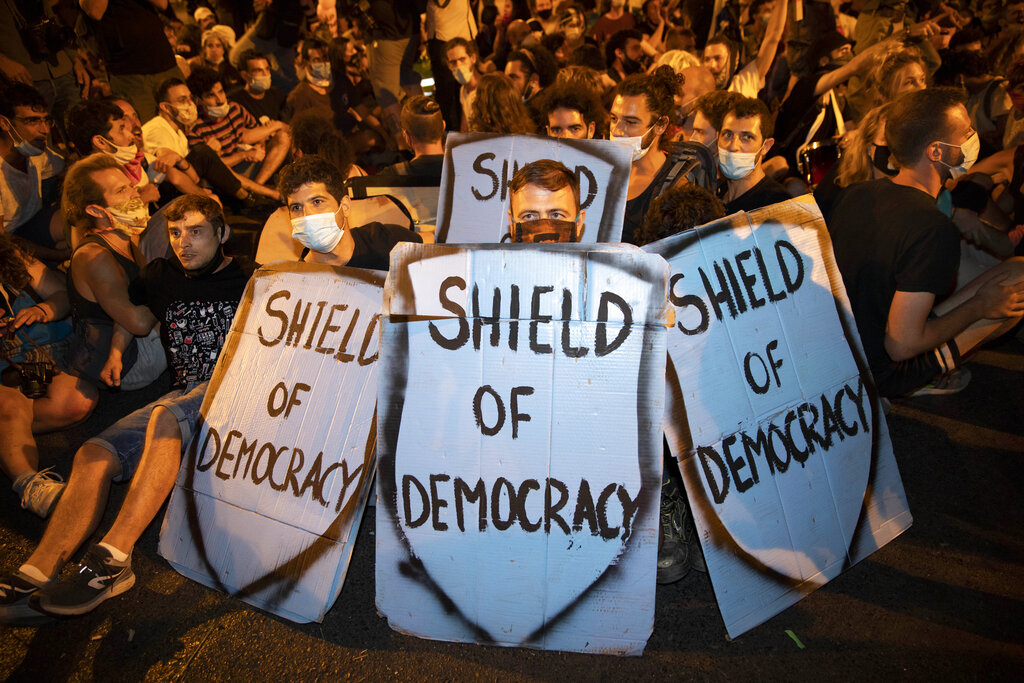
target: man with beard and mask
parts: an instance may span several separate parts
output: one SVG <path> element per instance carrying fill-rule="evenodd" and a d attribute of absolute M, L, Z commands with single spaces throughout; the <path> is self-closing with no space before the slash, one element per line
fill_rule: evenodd
<path fill-rule="evenodd" d="M 22 83 L 15 83 L 0 92 L 0 195 L 0 229 L 31 242 L 33 254 L 38 258 L 53 262 L 60 262 L 67 258 L 68 252 L 63 235 L 63 223 L 55 210 L 60 177 L 64 169 L 64 158 L 49 149 L 47 143 L 52 123 L 43 98 L 35 89 Z"/>
<path fill-rule="evenodd" d="M 201 180 L 209 184 L 221 198 L 238 200 L 243 209 L 254 202 L 248 190 L 243 187 L 242 183 L 220 158 L 215 151 L 205 144 L 190 145 L 186 134 L 195 124 L 198 118 L 198 110 L 188 86 L 180 78 L 171 78 L 161 83 L 155 94 L 159 115 L 141 125 L 147 159 L 158 171 L 162 164 L 169 179 L 182 194 L 202 194 L 213 196 L 213 192 L 200 188 L 197 183 Z M 172 175 L 169 168 L 181 172 Z"/>
<path fill-rule="evenodd" d="M 241 55 L 239 63 L 239 73 L 243 80 L 242 86 L 228 93 L 228 98 L 242 106 L 257 120 L 263 123 L 273 120 L 281 120 L 286 94 L 272 85 L 272 74 L 269 60 L 264 54 L 254 50 L 248 50 Z"/>
<path fill-rule="evenodd" d="M 548 159 L 541 159 L 527 164 L 516 172 L 509 184 L 510 195 L 508 216 L 509 220 L 509 240 L 514 243 L 579 242 L 585 229 L 585 210 L 580 209 L 579 185 L 575 175 L 562 163 Z"/>
<path fill-rule="evenodd" d="M 765 35 L 757 54 L 753 60 L 737 71 L 741 47 L 723 35 L 716 36 L 707 42 L 703 55 L 703 63 L 711 72 L 715 79 L 717 89 L 725 89 L 739 93 L 747 97 L 755 97 L 765 85 L 765 78 L 775 58 L 776 52 L 786 25 L 788 2 L 777 1 L 772 11 Z"/>
<path fill-rule="evenodd" d="M 544 34 L 549 34 L 558 30 L 559 26 L 557 19 L 554 15 L 554 4 L 553 0 L 529 0 L 528 5 L 531 15 L 535 19 L 541 24 Z"/>
<path fill-rule="evenodd" d="M 675 98 L 676 110 L 674 124 L 680 128 L 684 138 L 688 136 L 693 127 L 697 101 L 702 96 L 715 91 L 715 83 L 714 78 L 708 69 L 702 66 L 690 66 L 679 70 L 680 80 Z"/>
<path fill-rule="evenodd" d="M 847 289 L 865 353 L 881 396 L 948 394 L 964 389 L 971 376 L 961 365 L 964 355 L 1013 327 L 1024 313 L 1024 259 L 1014 258 L 998 264 L 947 297 L 954 286 L 960 255 L 960 234 L 953 222 L 936 207 L 936 199 L 947 180 L 963 175 L 976 161 L 979 142 L 958 89 L 936 88 L 906 93 L 887 109 L 886 138 L 891 153 L 900 167 L 895 177 L 851 185 L 836 201 L 829 226 L 837 263 Z"/>
<path fill-rule="evenodd" d="M 318 39 L 303 40 L 299 63 L 304 79 L 287 96 L 282 116 L 284 121 L 289 122 L 297 114 L 311 109 L 319 111 L 333 120 L 334 112 L 330 95 L 333 84 L 333 77 L 328 44 Z"/>
<path fill-rule="evenodd" d="M 106 600 L 130 589 L 136 583 L 130 559 L 135 543 L 156 516 L 175 483 L 183 447 L 197 426 L 202 399 L 254 265 L 251 261 L 224 256 L 222 246 L 230 234 L 219 205 L 208 197 L 185 195 L 167 205 L 168 234 L 175 258 L 153 260 L 131 285 L 132 300 L 152 325 L 160 321 L 163 347 L 172 362 L 174 386 L 169 393 L 125 417 L 84 444 L 76 454 L 69 483 L 36 550 L 17 570 L 0 579 L 0 622 L 25 624 L 38 623 L 48 615 L 65 617 L 87 613 Z M 123 504 L 110 529 L 99 542 L 88 549 L 76 571 L 58 580 L 61 566 L 95 530 L 105 510 L 111 480 L 132 482 Z M 115 347 L 104 369 L 104 379 L 116 387 L 123 370 Z"/>
<path fill-rule="evenodd" d="M 144 264 L 138 245 L 139 239 L 149 220 L 149 210 L 118 161 L 107 153 L 96 153 L 82 159 L 72 166 L 65 179 L 62 202 L 65 220 L 81 237 L 75 245 L 68 274 L 68 285 L 75 336 L 69 366 L 71 372 L 98 385 L 118 326 L 137 338 L 126 344 L 122 387 L 127 390 L 139 389 L 153 381 L 167 365 L 148 312 L 133 305 L 128 296 L 128 286 Z"/>
<path fill-rule="evenodd" d="M 461 120 L 458 130 L 462 132 L 468 132 L 468 114 L 471 110 L 476 96 L 476 90 L 479 78 L 477 48 L 475 42 L 460 38 L 454 38 L 445 43 L 445 51 L 448 67 L 456 81 L 460 86 L 459 95 L 462 114 Z"/>
<path fill-rule="evenodd" d="M 345 179 L 333 164 L 315 155 L 304 156 L 281 170 L 278 185 L 279 191 L 287 209 L 292 225 L 292 237 L 304 247 L 300 259 L 307 262 L 381 270 L 389 270 L 389 256 L 392 249 L 398 242 L 422 242 L 422 238 L 414 232 L 399 226 L 375 222 L 359 227 L 349 226 L 349 215 L 352 207 L 344 186 Z"/>
<path fill-rule="evenodd" d="M 631 146 L 632 159 L 621 241 L 634 244 L 635 234 L 642 225 L 651 202 L 662 190 L 673 164 L 666 163 L 668 157 L 660 147 L 660 140 L 667 129 L 674 110 L 674 95 L 676 91 L 676 74 L 669 66 L 660 66 L 654 73 L 647 75 L 636 74 L 628 77 L 617 87 L 609 117 L 610 139 Z"/>
<path fill-rule="evenodd" d="M 607 68 L 606 73 L 615 84 L 622 82 L 627 76 L 644 72 L 646 60 L 641 43 L 642 37 L 638 31 L 630 29 L 617 32 L 609 38 L 604 47 Z"/>
<path fill-rule="evenodd" d="M 773 145 L 774 120 L 766 105 L 758 98 L 742 98 L 730 107 L 723 119 L 722 126 L 718 134 L 718 157 L 719 169 L 726 182 L 722 198 L 728 213 L 751 210 L 790 199 L 790 195 L 784 187 L 765 174 L 762 165 L 766 155 Z"/>

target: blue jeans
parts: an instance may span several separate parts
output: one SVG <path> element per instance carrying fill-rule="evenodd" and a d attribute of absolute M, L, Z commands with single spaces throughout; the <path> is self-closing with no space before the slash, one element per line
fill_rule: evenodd
<path fill-rule="evenodd" d="M 173 390 L 151 403 L 129 414 L 86 442 L 101 447 L 115 455 L 120 463 L 121 471 L 113 480 L 122 482 L 131 479 L 141 459 L 145 444 L 148 424 L 155 408 L 159 406 L 167 409 L 176 417 L 181 433 L 181 445 L 183 450 L 190 440 L 199 417 L 199 413 L 208 385 L 209 381 Z"/>

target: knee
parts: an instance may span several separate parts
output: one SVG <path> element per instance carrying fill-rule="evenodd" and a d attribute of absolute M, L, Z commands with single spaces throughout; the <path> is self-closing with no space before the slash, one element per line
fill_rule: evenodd
<path fill-rule="evenodd" d="M 83 478 L 93 480 L 101 480 L 112 479 L 120 473 L 121 469 L 120 461 L 115 454 L 103 447 L 93 443 L 86 443 L 79 448 L 75 455 L 71 474 L 72 478 Z"/>
<path fill-rule="evenodd" d="M 154 438 L 163 439 L 181 439 L 181 430 L 176 416 L 168 409 L 162 406 L 157 406 L 153 411 L 149 423 L 149 428 L 150 432 Z"/>
<path fill-rule="evenodd" d="M 2 386 L 0 389 L 0 423 L 5 423 L 10 424 L 26 418 L 31 418 L 31 400 L 22 395 L 18 389 L 12 387 Z"/>

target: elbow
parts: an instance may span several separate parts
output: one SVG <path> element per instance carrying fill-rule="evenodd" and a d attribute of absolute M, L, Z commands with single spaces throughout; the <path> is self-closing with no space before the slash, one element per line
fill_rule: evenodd
<path fill-rule="evenodd" d="M 892 337 L 887 335 L 884 341 L 884 348 L 891 359 L 895 362 L 899 362 L 907 360 L 917 355 L 917 349 L 908 344 L 897 340 Z"/>

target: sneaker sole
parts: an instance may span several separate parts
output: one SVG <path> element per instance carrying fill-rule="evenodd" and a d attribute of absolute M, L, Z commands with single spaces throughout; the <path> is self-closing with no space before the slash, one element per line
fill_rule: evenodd
<path fill-rule="evenodd" d="M 133 572 L 124 579 L 116 582 L 87 602 L 71 606 L 49 605 L 45 603 L 46 596 L 40 596 L 38 603 L 38 608 L 47 614 L 59 616 L 76 616 L 85 614 L 93 610 L 103 602 L 126 592 L 135 585 L 136 578 Z"/>

